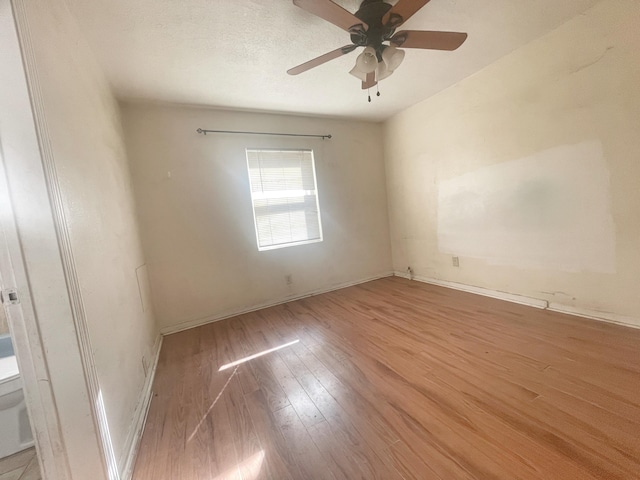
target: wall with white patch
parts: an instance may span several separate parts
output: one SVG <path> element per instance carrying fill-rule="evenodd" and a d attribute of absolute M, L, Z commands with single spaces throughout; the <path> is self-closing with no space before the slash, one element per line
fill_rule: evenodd
<path fill-rule="evenodd" d="M 588 11 L 451 88 L 395 116 L 385 124 L 385 153 L 394 269 L 403 273 L 409 265 L 418 276 L 536 298 L 561 306 L 640 325 L 640 298 L 637 291 L 640 269 L 640 163 L 640 52 L 640 35 L 634 20 L 640 17 L 640 3 L 630 0 L 604 0 Z M 460 257 L 460 267 L 453 267 L 452 256 Z"/>
<path fill-rule="evenodd" d="M 600 142 L 584 142 L 580 144 L 553 148 L 525 158 L 487 166 L 441 182 L 438 191 L 438 209 L 437 222 L 438 248 L 439 252 L 485 260 L 491 264 L 537 269 L 556 269 L 568 272 L 581 272 L 616 273 L 615 228 L 611 211 L 609 172 Z"/>

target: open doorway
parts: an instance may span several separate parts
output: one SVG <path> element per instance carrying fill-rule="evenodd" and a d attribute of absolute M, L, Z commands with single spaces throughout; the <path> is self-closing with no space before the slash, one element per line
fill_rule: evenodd
<path fill-rule="evenodd" d="M 38 165 L 40 154 L 12 6 L 10 0 L 0 0 L 0 121 L 0 288 L 5 298 L 1 309 L 2 353 L 5 374 L 0 382 L 0 408 L 6 410 L 5 419 L 11 427 L 0 425 L 0 435 L 6 454 L 10 454 L 0 467 L 0 479 L 31 480 L 42 477 L 51 480 L 69 480 L 71 476 L 69 472 L 68 459 L 53 388 L 55 384 L 50 374 L 51 364 L 43 345 L 42 326 L 37 317 L 47 308 L 37 308 L 31 289 L 42 284 L 35 266 L 48 264 L 34 257 L 27 233 L 34 232 L 43 239 L 43 229 L 34 229 L 42 215 L 44 202 L 35 203 L 43 190 L 37 183 Z M 45 297 L 46 304 L 52 303 Z"/>
<path fill-rule="evenodd" d="M 3 306 L 0 310 L 0 479 L 8 478 L 19 480 L 41 480 L 41 475 L 32 431 L 27 410 L 22 380 L 19 369 L 8 321 Z"/>

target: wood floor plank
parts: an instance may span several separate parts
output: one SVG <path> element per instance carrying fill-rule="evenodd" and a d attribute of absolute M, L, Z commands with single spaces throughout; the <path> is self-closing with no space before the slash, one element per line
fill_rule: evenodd
<path fill-rule="evenodd" d="M 291 405 L 289 399 L 277 379 L 273 376 L 268 367 L 267 363 L 263 357 L 259 357 L 252 360 L 248 365 L 253 377 L 265 396 L 271 411 L 275 411 L 286 406 Z M 254 355 L 278 346 L 277 344 L 269 343 L 263 333 L 257 328 L 252 329 L 252 322 L 255 323 L 255 317 L 249 314 L 242 317 L 242 325 L 240 329 L 244 334 L 248 347 L 246 351 L 249 352 L 247 356 Z"/>
<path fill-rule="evenodd" d="M 218 322 L 215 329 L 210 330 L 214 332 L 219 332 L 224 336 L 224 340 L 231 345 L 232 358 L 228 360 L 229 363 L 238 361 L 252 354 L 248 349 L 246 338 L 239 322 L 231 320 L 226 322 Z M 240 381 L 244 393 L 250 393 L 260 388 L 251 368 L 248 364 L 242 364 L 236 373 Z M 225 364 L 218 362 L 218 369 Z"/>
<path fill-rule="evenodd" d="M 329 422 L 321 422 L 309 428 L 308 430 L 315 443 L 323 455 L 336 478 L 342 478 L 352 480 L 370 480 L 372 473 L 371 466 L 368 460 L 358 448 L 353 446 L 342 431 L 338 429 L 332 429 Z"/>
<path fill-rule="evenodd" d="M 311 480 L 336 480 L 336 476 L 332 472 L 332 468 L 329 468 L 327 460 L 323 457 L 294 408 L 290 406 L 274 412 L 274 417 L 278 426 L 294 456 L 299 459 L 298 464 L 303 478 Z M 314 422 L 311 426 L 318 424 L 319 422 Z M 323 418 L 322 422 L 326 422 Z"/>
<path fill-rule="evenodd" d="M 200 382 L 210 386 L 212 382 L 211 365 L 203 361 L 202 354 L 195 357 L 191 367 L 195 374 L 185 379 L 185 391 L 194 393 L 189 397 L 185 427 L 184 452 L 182 462 L 182 473 L 184 477 L 200 480 L 213 476 L 219 471 L 220 465 L 218 465 L 214 456 L 209 455 L 215 453 L 209 450 L 210 428 L 210 415 L 218 404 L 214 405 L 209 405 L 209 396 L 207 390 L 200 390 L 197 386 Z M 217 418 L 218 421 L 224 421 L 224 418 Z"/>
<path fill-rule="evenodd" d="M 158 364 L 153 397 L 134 472 L 134 480 L 311 479 L 457 479 L 640 479 L 640 330 L 573 317 L 392 277 L 254 312 L 166 337 Z M 244 363 L 219 372 L 220 366 L 245 359 Z M 266 353 L 294 341 L 298 343 Z"/>
<path fill-rule="evenodd" d="M 334 382 L 335 378 L 326 372 L 318 373 L 323 368 L 316 358 L 303 346 L 294 346 L 296 354 L 311 374 L 300 378 L 303 385 L 328 422 L 334 436 L 343 437 L 343 441 L 348 444 L 352 453 L 361 452 L 360 468 L 364 470 L 366 478 L 379 478 L 384 479 L 401 478 L 395 468 L 386 448 L 389 444 L 387 434 L 393 431 L 375 430 L 379 423 L 371 424 L 369 419 L 378 415 L 373 411 L 362 417 L 353 409 L 354 405 L 347 402 L 339 403 L 335 397 L 344 399 L 351 392 L 338 382 Z M 331 388 L 330 392 L 325 385 Z"/>
<path fill-rule="evenodd" d="M 308 427 L 325 420 L 322 414 L 291 372 L 280 356 L 276 355 L 272 355 L 265 359 L 275 379 L 277 379 L 288 398 L 291 405 L 304 425 Z"/>
<path fill-rule="evenodd" d="M 404 441 L 400 440 L 389 447 L 390 452 L 397 469 L 403 476 L 405 480 L 445 480 L 440 476 L 426 463 L 411 450 Z M 463 478 L 459 476 L 455 478 Z"/>
<path fill-rule="evenodd" d="M 239 379 L 235 375 L 229 383 L 224 393 L 227 410 L 226 415 L 229 419 L 239 469 L 242 477 L 250 478 L 255 466 L 251 459 L 257 459 L 261 462 L 263 461 L 264 449 L 256 432 L 254 424 L 247 406 Z M 258 473 L 263 472 L 259 468 Z M 259 475 L 255 475 L 257 479 Z"/>
<path fill-rule="evenodd" d="M 381 452 L 386 447 L 396 442 L 399 438 L 392 424 L 388 423 L 380 413 L 380 409 L 385 407 L 385 400 L 378 396 L 369 398 L 368 393 L 372 391 L 370 383 L 361 384 L 359 388 L 354 388 L 352 384 L 346 381 L 343 366 L 332 359 L 324 364 L 314 352 L 325 353 L 319 350 L 315 344 L 309 347 L 299 346 L 293 349 L 305 365 L 313 374 L 327 391 L 338 403 L 363 435 L 372 442 L 375 441 Z"/>
<path fill-rule="evenodd" d="M 278 427 L 274 416 L 265 396 L 261 390 L 258 390 L 244 396 L 259 438 L 262 445 L 265 457 L 264 463 L 267 471 L 271 479 L 283 479 L 281 480 L 303 478 L 295 458 L 294 451 L 287 443 Z"/>

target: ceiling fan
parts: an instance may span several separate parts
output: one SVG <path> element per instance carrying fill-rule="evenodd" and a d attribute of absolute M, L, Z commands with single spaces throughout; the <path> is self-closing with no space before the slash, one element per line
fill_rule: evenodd
<path fill-rule="evenodd" d="M 393 73 L 403 60 L 405 52 L 397 47 L 453 51 L 462 45 L 467 37 L 467 33 L 409 30 L 395 31 L 398 27 L 429 2 L 429 0 L 399 0 L 394 6 L 382 0 L 362 0 L 359 10 L 353 14 L 331 0 L 293 0 L 294 4 L 310 13 L 322 18 L 349 32 L 352 43 L 327 53 L 288 70 L 288 74 L 297 75 L 353 51 L 359 47 L 365 47 L 364 51 L 358 56 L 355 67 L 349 72 L 362 81 L 362 89 L 368 89 Z"/>

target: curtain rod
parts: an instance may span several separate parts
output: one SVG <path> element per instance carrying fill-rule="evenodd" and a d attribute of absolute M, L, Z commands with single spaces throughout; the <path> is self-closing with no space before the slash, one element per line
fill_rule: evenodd
<path fill-rule="evenodd" d="M 210 130 L 198 128 L 196 131 L 201 134 L 214 133 L 237 134 L 261 135 L 282 136 L 305 137 L 321 138 L 324 140 L 325 138 L 330 139 L 332 138 L 332 134 L 322 135 L 305 134 L 283 133 L 257 132 L 247 131 L 237 131 L 215 130 Z"/>

